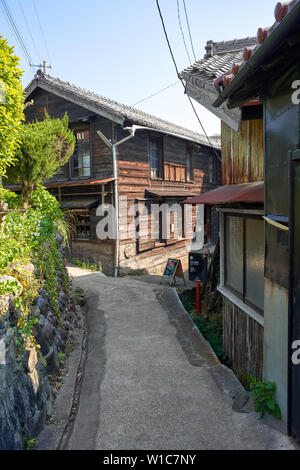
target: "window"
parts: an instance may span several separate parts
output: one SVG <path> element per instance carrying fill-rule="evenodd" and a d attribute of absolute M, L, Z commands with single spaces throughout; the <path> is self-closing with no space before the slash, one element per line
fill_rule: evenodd
<path fill-rule="evenodd" d="M 83 130 L 75 131 L 76 140 L 76 144 L 73 156 L 71 161 L 72 173 L 73 178 L 80 177 L 78 178 L 91 177 L 91 167 L 90 144 L 90 133 L 88 128 Z"/>
<path fill-rule="evenodd" d="M 142 253 L 151 250 L 155 248 L 155 238 L 151 238 L 152 234 L 151 206 L 150 206 L 148 201 L 139 201 L 138 207 L 139 209 L 136 215 L 138 219 L 138 226 L 137 224 L 138 229 L 137 250 L 138 253 Z M 157 224 L 155 224 L 154 231 L 158 230 L 157 229 Z"/>
<path fill-rule="evenodd" d="M 193 180 L 192 161 L 192 148 L 188 146 L 187 145 L 186 156 L 186 180 L 187 182 L 191 182 Z"/>
<path fill-rule="evenodd" d="M 163 151 L 163 139 L 161 138 L 156 138 L 150 137 L 149 142 L 150 165 L 150 172 L 151 178 L 155 179 L 160 178 L 162 177 L 162 173 Z"/>
<path fill-rule="evenodd" d="M 182 182 L 186 183 L 186 167 L 181 165 L 173 164 L 169 163 L 165 163 L 164 166 L 164 180 L 167 181 Z"/>
<path fill-rule="evenodd" d="M 264 223 L 261 217 L 257 217 L 246 214 L 226 214 L 224 216 L 224 286 L 234 294 L 247 305 L 263 315 L 264 303 Z"/>
<path fill-rule="evenodd" d="M 86 209 L 74 209 L 76 210 L 72 210 L 72 212 L 74 216 L 74 234 L 73 239 L 76 240 L 90 240 L 91 238 L 90 219 L 90 211 Z"/>

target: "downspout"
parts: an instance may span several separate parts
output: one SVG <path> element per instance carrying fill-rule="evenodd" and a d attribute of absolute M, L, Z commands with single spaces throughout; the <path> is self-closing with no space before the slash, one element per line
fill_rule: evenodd
<path fill-rule="evenodd" d="M 114 277 L 117 278 L 119 270 L 119 239 L 120 241 L 119 232 L 119 212 L 118 183 L 117 160 L 117 147 L 129 140 L 133 138 L 135 134 L 135 128 L 123 128 L 131 134 L 118 142 L 112 144 L 110 140 L 99 130 L 97 132 L 98 135 L 107 146 L 112 149 L 113 161 L 114 190 L 115 212 L 115 218 L 114 222 L 115 232 L 115 248 L 114 271 Z"/>

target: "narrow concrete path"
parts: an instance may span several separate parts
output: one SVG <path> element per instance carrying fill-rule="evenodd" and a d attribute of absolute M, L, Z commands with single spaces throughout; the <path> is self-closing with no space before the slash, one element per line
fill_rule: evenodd
<path fill-rule="evenodd" d="M 276 449 L 293 449 L 287 437 L 267 427 L 258 420 L 255 414 L 239 414 L 233 411 L 231 402 L 218 389 L 209 371 L 214 364 L 206 347 L 183 314 L 181 305 L 172 289 L 151 284 L 128 278 L 115 279 L 102 277 L 98 274 L 88 274 L 84 276 L 77 270 L 73 285 L 82 287 L 87 293 L 89 306 L 88 323 L 88 348 L 79 407 L 72 431 L 65 448 L 75 450 L 179 450 Z"/>

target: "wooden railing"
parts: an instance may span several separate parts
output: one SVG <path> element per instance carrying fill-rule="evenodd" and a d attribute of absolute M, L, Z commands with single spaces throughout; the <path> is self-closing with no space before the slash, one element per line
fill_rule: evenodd
<path fill-rule="evenodd" d="M 169 163 L 165 163 L 164 166 L 164 180 L 168 181 L 179 182 L 185 182 L 187 181 L 186 176 L 186 167 L 182 165 L 173 164 Z"/>

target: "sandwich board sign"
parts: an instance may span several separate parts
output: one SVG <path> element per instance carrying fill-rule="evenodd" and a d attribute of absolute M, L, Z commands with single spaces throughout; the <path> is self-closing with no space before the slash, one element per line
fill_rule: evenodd
<path fill-rule="evenodd" d="M 184 281 L 184 285 L 186 285 L 182 265 L 180 260 L 176 259 L 168 259 L 165 269 L 165 270 L 160 283 L 162 284 L 162 282 L 166 279 L 170 282 L 170 286 L 175 282 L 176 284 L 176 278 L 180 278 Z"/>

